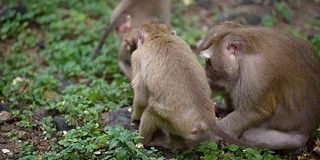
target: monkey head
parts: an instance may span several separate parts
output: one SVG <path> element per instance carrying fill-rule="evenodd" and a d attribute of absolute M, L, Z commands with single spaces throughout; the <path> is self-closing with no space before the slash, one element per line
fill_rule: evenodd
<path fill-rule="evenodd" d="M 138 34 L 138 38 L 137 45 L 139 47 L 143 44 L 145 40 L 156 36 L 160 34 L 175 35 L 176 35 L 176 33 L 168 28 L 168 26 L 164 24 L 158 23 L 149 23 L 151 24 L 147 24 L 143 25 Z"/>
<path fill-rule="evenodd" d="M 200 56 L 206 59 L 206 63 L 205 67 L 206 73 L 208 78 L 217 83 L 224 83 L 224 81 L 229 81 L 238 78 L 239 74 L 239 70 L 243 59 L 243 54 L 247 52 L 246 49 L 245 41 L 243 38 L 232 31 L 233 28 L 239 28 L 243 26 L 235 24 L 228 22 L 226 22 L 219 25 L 212 27 L 198 46 L 198 51 L 200 52 Z"/>

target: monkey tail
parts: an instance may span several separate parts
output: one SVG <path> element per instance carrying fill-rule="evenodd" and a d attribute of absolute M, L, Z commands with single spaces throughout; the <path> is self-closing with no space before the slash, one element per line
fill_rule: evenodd
<path fill-rule="evenodd" d="M 254 142 L 242 140 L 232 136 L 228 134 L 224 131 L 217 125 L 215 121 L 211 121 L 208 123 L 210 127 L 211 131 L 221 138 L 227 142 L 230 143 L 253 148 L 267 148 L 268 145 L 267 145 L 263 143 Z M 211 139 L 212 141 L 216 141 L 216 140 L 213 136 Z"/>

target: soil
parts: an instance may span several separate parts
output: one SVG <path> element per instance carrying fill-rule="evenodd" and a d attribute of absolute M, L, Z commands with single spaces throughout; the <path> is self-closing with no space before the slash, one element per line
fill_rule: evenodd
<path fill-rule="evenodd" d="M 45 134 L 40 129 L 40 128 L 35 127 L 28 129 L 30 128 L 25 128 L 19 127 L 15 125 L 14 120 L 13 122 L 4 124 L 1 125 L 0 130 L 0 150 L 1 148 L 0 155 L 0 159 L 10 158 L 19 158 L 19 151 L 21 148 L 19 147 L 19 143 L 18 141 L 14 141 L 12 142 L 7 138 L 6 134 L 13 130 L 22 135 L 23 135 L 20 139 L 21 141 L 28 140 L 33 147 L 34 145 L 34 149 L 39 151 L 40 154 L 45 152 L 49 150 L 50 148 L 50 141 L 45 138 Z M 3 149 L 7 149 L 11 152 L 7 153 L 3 153 Z"/>
<path fill-rule="evenodd" d="M 221 21 L 228 20 L 234 20 L 243 23 L 255 25 L 261 25 L 263 16 L 267 14 L 275 14 L 277 19 L 273 27 L 280 29 L 285 30 L 289 27 L 293 28 L 310 38 L 317 32 L 314 29 L 304 25 L 309 22 L 310 17 L 320 18 L 320 0 L 285 0 L 293 12 L 294 18 L 290 21 L 284 18 L 275 8 L 273 4 L 277 0 L 198 0 L 195 4 L 191 4 L 183 15 L 184 16 L 196 16 L 201 24 L 203 28 L 207 28 Z M 18 127 L 15 120 L 10 120 L 5 123 L 0 125 L 0 159 L 10 158 L 18 158 L 20 148 L 17 142 L 11 142 L 11 140 L 7 138 L 7 134 L 14 130 L 21 135 L 21 140 L 29 140 L 36 150 L 37 150 L 41 153 L 48 151 L 50 148 L 50 141 L 46 139 L 43 132 L 38 126 L 31 128 L 27 128 Z M 123 108 L 123 109 L 109 113 L 101 113 L 101 125 L 110 125 L 114 126 L 121 125 L 130 130 L 135 130 L 138 128 L 130 126 L 130 113 L 126 110 L 129 108 Z M 310 138 L 305 148 L 296 151 L 284 152 L 278 153 L 288 155 L 288 159 L 320 159 L 320 152 L 313 151 L 316 146 L 315 142 L 318 137 L 316 138 Z M 9 109 L 4 106 L 6 105 L 0 103 L 0 112 Z M 173 4 L 172 9 L 174 13 L 177 6 L 177 0 Z M 172 153 L 167 150 L 164 150 L 165 154 L 172 156 Z M 4 153 L 4 149 L 8 149 L 10 153 Z M 7 41 L 6 44 L 12 44 L 12 41 Z M 183 0 L 183 2 L 187 2 L 187 0 Z M 0 46 L 4 44 L 0 42 Z M 0 48 L 1 49 L 5 48 L 5 46 Z M 0 52 L 6 54 L 6 52 Z"/>

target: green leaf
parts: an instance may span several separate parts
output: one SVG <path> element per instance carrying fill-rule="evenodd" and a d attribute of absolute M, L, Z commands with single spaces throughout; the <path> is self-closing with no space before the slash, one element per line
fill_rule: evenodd
<path fill-rule="evenodd" d="M 251 148 L 246 148 L 245 150 L 247 153 L 254 154 L 255 151 Z"/>
<path fill-rule="evenodd" d="M 239 150 L 239 146 L 238 146 L 234 144 L 231 144 L 225 147 L 231 151 L 235 152 L 235 151 Z"/>
<path fill-rule="evenodd" d="M 109 150 L 110 150 L 117 146 L 119 142 L 119 140 L 118 139 L 114 139 L 110 141 L 112 142 L 109 143 Z"/>

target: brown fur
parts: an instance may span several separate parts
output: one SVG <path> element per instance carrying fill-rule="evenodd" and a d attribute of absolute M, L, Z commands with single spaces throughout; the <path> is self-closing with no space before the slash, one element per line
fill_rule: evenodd
<path fill-rule="evenodd" d="M 139 134 L 144 138 L 140 141 L 146 145 L 159 145 L 164 147 L 177 149 L 192 145 L 204 141 L 217 141 L 219 138 L 214 135 L 216 134 L 231 143 L 236 143 L 241 145 L 258 146 L 232 137 L 231 137 L 224 132 L 216 125 L 213 104 L 210 98 L 211 93 L 210 88 L 207 82 L 205 72 L 203 68 L 199 63 L 186 42 L 171 32 L 166 25 L 160 24 L 148 24 L 143 26 L 139 33 L 138 45 L 138 49 L 134 51 L 132 57 L 133 77 L 132 84 L 134 91 L 134 96 L 132 118 L 132 123 L 140 123 Z M 160 130 L 170 139 L 161 141 L 156 144 L 153 140 L 154 134 Z"/>
<path fill-rule="evenodd" d="M 163 23 L 169 25 L 170 23 L 170 12 L 171 0 L 150 0 L 146 1 L 140 0 L 121 0 L 120 2 L 114 10 L 111 17 L 111 23 L 117 21 L 117 20 L 120 22 L 116 25 L 115 29 L 119 38 L 121 42 L 119 50 L 119 63 L 120 68 L 128 78 L 132 79 L 131 59 L 131 55 L 133 51 L 137 48 L 135 43 L 129 43 L 132 42 L 136 42 L 138 34 L 138 30 L 145 24 L 154 22 L 159 23 Z M 123 14 L 125 12 L 124 16 L 119 17 L 119 15 Z M 130 18 L 127 18 L 129 14 Z M 118 20 L 119 18 L 122 20 Z"/>
<path fill-rule="evenodd" d="M 318 127 L 320 122 L 320 61 L 313 47 L 308 43 L 281 31 L 262 27 L 247 27 L 227 22 L 211 28 L 198 48 L 202 52 L 201 54 L 208 58 L 206 65 L 206 73 L 210 81 L 210 85 L 213 91 L 215 87 L 224 88 L 224 93 L 230 98 L 228 107 L 232 109 L 231 113 L 218 122 L 218 126 L 228 133 L 237 137 L 240 136 L 244 139 L 263 143 L 267 140 L 267 148 L 274 149 L 286 149 L 299 148 L 304 146 L 309 133 Z M 270 137 L 255 138 L 259 134 L 267 134 Z M 284 141 L 272 141 L 272 138 L 277 139 L 281 139 Z"/>

